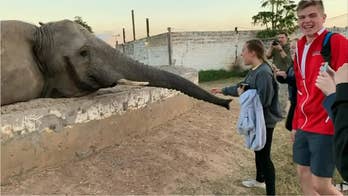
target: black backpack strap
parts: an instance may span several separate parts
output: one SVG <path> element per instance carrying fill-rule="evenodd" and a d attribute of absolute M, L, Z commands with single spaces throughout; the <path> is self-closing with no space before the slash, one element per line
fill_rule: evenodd
<path fill-rule="evenodd" d="M 335 33 L 333 33 L 329 31 L 325 36 L 322 46 L 321 54 L 324 59 L 324 61 L 329 63 L 330 65 L 331 59 L 331 47 L 330 42 L 331 36 Z"/>

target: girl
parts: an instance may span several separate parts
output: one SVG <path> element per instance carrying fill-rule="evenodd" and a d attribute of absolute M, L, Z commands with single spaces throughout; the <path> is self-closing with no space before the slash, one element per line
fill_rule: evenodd
<path fill-rule="evenodd" d="M 212 94 L 221 93 L 225 95 L 238 96 L 243 93 L 245 84 L 252 89 L 256 89 L 262 104 L 266 127 L 266 143 L 263 149 L 259 151 L 255 151 L 256 175 L 256 179 L 248 180 L 241 182 L 248 187 L 264 187 L 266 184 L 266 191 L 267 195 L 275 195 L 275 170 L 270 156 L 273 133 L 274 128 L 277 122 L 281 120 L 281 112 L 278 99 L 278 85 L 274 78 L 272 68 L 266 63 L 265 56 L 265 49 L 262 42 L 259 40 L 248 40 L 244 46 L 242 52 L 242 56 L 244 63 L 252 67 L 243 82 L 232 86 L 219 89 L 211 89 Z"/>

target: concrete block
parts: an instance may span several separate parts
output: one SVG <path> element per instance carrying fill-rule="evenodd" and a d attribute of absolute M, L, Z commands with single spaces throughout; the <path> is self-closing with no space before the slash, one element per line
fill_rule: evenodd
<path fill-rule="evenodd" d="M 88 156 L 106 147 L 114 145 L 125 137 L 129 137 L 140 132 L 148 130 L 163 123 L 188 110 L 193 106 L 193 99 L 176 91 L 162 88 L 119 86 L 114 88 L 102 89 L 93 94 L 78 98 L 50 99 L 38 99 L 1 107 L 1 183 L 6 183 L 9 177 L 20 174 L 34 168 L 40 168 L 59 164 Z M 198 73 L 191 69 L 164 67 L 168 71 L 176 73 L 192 81 L 198 82 Z"/>

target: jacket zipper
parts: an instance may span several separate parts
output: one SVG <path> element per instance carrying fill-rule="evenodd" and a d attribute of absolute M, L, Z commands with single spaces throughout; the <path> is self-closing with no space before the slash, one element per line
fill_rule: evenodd
<path fill-rule="evenodd" d="M 328 116 L 325 121 L 325 123 L 329 123 L 328 122 L 330 118 L 329 116 Z"/>
<path fill-rule="evenodd" d="M 308 101 L 309 95 L 306 85 L 304 77 L 303 80 L 302 79 L 306 93 L 306 98 L 301 106 L 301 110 L 303 114 L 305 117 L 305 121 L 301 127 L 302 130 L 303 128 L 306 124 L 308 120 L 308 118 L 304 110 L 304 107 L 307 101 Z"/>

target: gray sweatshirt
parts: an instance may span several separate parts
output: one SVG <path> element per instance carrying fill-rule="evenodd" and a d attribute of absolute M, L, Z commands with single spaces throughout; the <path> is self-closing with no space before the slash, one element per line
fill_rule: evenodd
<path fill-rule="evenodd" d="M 263 111 L 266 125 L 267 128 L 274 128 L 277 122 L 281 120 L 282 118 L 278 97 L 278 84 L 273 76 L 273 73 L 269 65 L 264 63 L 254 70 L 250 70 L 245 78 L 243 82 L 249 84 L 251 89 L 256 89 L 263 107 Z M 223 88 L 222 91 L 224 95 L 238 96 L 237 88 L 239 87 L 239 84 Z"/>

